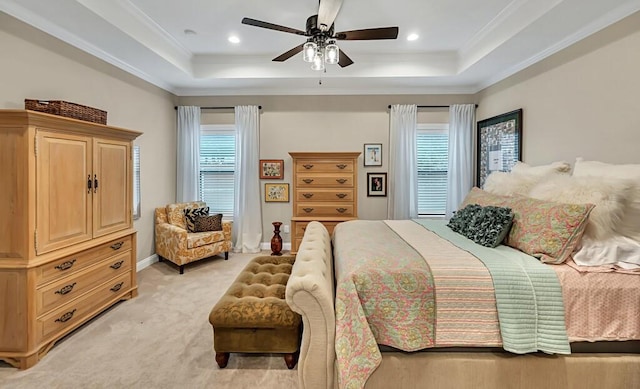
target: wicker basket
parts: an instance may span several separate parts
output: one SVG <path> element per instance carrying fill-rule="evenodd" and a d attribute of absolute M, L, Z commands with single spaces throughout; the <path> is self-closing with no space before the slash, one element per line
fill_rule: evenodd
<path fill-rule="evenodd" d="M 58 100 L 39 100 L 25 99 L 25 109 L 57 115 L 101 124 L 106 124 L 107 120 L 107 112 L 102 110 L 69 102 Z"/>

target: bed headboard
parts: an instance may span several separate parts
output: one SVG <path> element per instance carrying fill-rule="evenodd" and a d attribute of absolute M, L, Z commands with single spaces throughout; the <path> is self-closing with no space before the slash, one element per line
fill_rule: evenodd
<path fill-rule="evenodd" d="M 292 310 L 300 314 L 303 321 L 303 330 L 302 341 L 298 365 L 299 388 L 332 388 L 334 383 L 335 342 L 335 325 L 333 263 L 331 245 L 331 238 L 326 228 L 321 223 L 313 221 L 308 224 L 286 287 L 286 301 Z"/>

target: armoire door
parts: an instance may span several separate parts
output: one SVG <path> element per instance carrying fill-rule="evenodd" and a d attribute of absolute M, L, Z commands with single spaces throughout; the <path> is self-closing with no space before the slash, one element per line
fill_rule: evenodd
<path fill-rule="evenodd" d="M 36 133 L 36 223 L 35 242 L 37 255 L 92 239 L 92 210 L 91 205 L 92 195 L 88 187 L 91 174 L 92 154 L 92 138 L 80 136 L 61 134 L 38 129 Z"/>
<path fill-rule="evenodd" d="M 94 152 L 93 167 L 94 180 L 93 197 L 93 236 L 97 237 L 131 227 L 132 223 L 132 216 L 131 205 L 132 197 L 131 152 L 130 143 L 103 139 L 95 139 L 93 145 Z"/>

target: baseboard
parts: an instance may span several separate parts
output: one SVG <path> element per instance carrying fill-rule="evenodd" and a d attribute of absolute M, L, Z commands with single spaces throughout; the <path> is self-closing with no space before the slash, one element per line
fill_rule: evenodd
<path fill-rule="evenodd" d="M 138 272 L 155 263 L 159 261 L 158 254 L 154 254 L 142 260 L 137 262 L 136 271 Z"/>

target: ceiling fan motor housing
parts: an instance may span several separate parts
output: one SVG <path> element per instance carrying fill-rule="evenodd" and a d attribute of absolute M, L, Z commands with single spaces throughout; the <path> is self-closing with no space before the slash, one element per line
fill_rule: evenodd
<path fill-rule="evenodd" d="M 321 36 L 325 38 L 329 38 L 333 36 L 334 32 L 334 25 L 332 24 L 326 31 L 322 31 L 318 24 L 317 25 L 318 19 L 318 15 L 313 15 L 307 18 L 306 25 L 306 30 L 307 36 Z"/>

